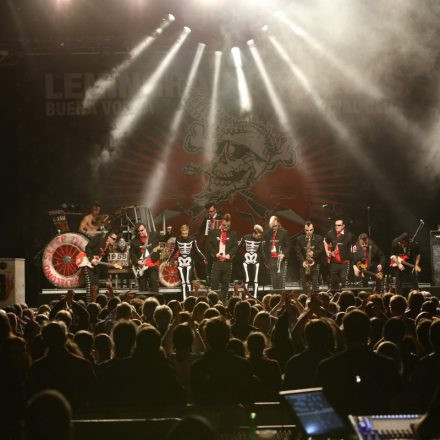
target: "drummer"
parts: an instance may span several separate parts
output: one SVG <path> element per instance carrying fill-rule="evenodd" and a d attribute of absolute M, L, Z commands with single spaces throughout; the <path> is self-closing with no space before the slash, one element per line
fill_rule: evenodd
<path fill-rule="evenodd" d="M 79 227 L 79 231 L 85 235 L 90 238 L 94 237 L 99 231 L 101 226 L 99 221 L 101 206 L 98 202 L 94 202 L 89 211 L 89 213 L 84 216 L 81 221 Z"/>

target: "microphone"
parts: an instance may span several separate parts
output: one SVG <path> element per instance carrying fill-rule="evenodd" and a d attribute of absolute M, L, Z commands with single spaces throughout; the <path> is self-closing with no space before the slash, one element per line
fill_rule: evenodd
<path fill-rule="evenodd" d="M 367 206 L 366 209 L 369 210 L 371 209 L 370 206 Z"/>
<path fill-rule="evenodd" d="M 423 219 L 420 219 L 420 223 L 423 224 L 424 224 L 424 223 Z"/>
<path fill-rule="evenodd" d="M 329 206 L 328 204 L 324 204 L 323 203 L 322 208 L 325 208 Z"/>

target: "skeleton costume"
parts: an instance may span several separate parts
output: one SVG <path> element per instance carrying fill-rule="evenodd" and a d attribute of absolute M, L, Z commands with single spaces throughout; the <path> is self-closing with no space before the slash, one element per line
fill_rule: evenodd
<path fill-rule="evenodd" d="M 181 278 L 183 299 L 186 299 L 187 294 L 191 291 L 191 278 L 193 267 L 193 259 L 191 255 L 194 249 L 203 260 L 207 260 L 197 245 L 197 241 L 192 235 L 185 238 L 181 236 L 176 238 L 173 250 L 166 263 L 171 263 L 178 252 L 177 262 L 178 270 Z"/>
<path fill-rule="evenodd" d="M 245 285 L 247 290 L 249 288 L 250 278 L 250 271 L 253 271 L 253 296 L 257 298 L 258 286 L 258 280 L 260 263 L 262 260 L 262 238 L 257 238 L 252 234 L 247 234 L 240 240 L 239 245 L 240 247 L 244 247 L 245 251 L 243 263 L 243 266 L 245 274 Z"/>

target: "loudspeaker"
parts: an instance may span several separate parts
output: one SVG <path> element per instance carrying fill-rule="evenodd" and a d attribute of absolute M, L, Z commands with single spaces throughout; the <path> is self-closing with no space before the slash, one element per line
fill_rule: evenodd
<path fill-rule="evenodd" d="M 440 286 L 440 231 L 438 230 L 436 231 L 430 231 L 430 239 L 431 257 L 432 279 L 432 286 Z"/>
<path fill-rule="evenodd" d="M 25 302 L 25 259 L 0 258 L 0 307 L 9 304 L 13 304 L 23 302 Z"/>

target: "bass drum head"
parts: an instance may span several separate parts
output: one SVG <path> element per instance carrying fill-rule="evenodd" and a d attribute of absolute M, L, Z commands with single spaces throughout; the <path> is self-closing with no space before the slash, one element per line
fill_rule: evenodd
<path fill-rule="evenodd" d="M 55 237 L 48 243 L 44 251 L 42 261 L 42 267 L 45 277 L 56 287 L 72 288 L 80 285 L 82 271 L 75 263 L 75 259 L 79 252 L 84 252 L 86 246 L 89 241 L 86 236 L 76 233 L 66 233 Z"/>
<path fill-rule="evenodd" d="M 159 279 L 162 285 L 166 287 L 177 287 L 181 285 L 181 282 L 179 274 L 178 269 L 175 265 L 168 264 L 167 262 L 162 262 L 159 267 Z"/>

